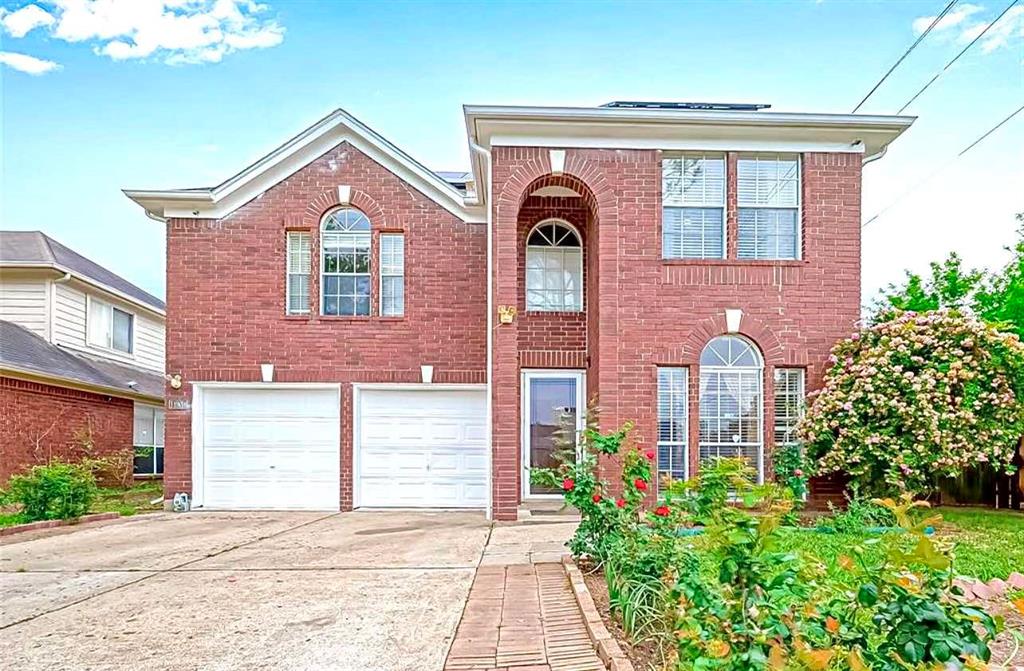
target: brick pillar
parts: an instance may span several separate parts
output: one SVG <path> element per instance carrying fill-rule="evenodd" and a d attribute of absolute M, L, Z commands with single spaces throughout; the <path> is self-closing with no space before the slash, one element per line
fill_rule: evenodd
<path fill-rule="evenodd" d="M 492 501 L 494 518 L 498 520 L 516 520 L 521 488 L 522 468 L 520 458 L 520 380 L 518 360 L 518 317 L 510 324 L 499 324 L 498 306 L 514 306 L 518 305 L 519 287 L 517 236 L 517 203 L 494 203 L 492 250 L 493 258 L 492 279 L 494 324 L 492 352 Z"/>

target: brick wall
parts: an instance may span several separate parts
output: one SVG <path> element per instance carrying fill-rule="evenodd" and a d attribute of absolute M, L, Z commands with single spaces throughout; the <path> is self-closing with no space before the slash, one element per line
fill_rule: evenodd
<path fill-rule="evenodd" d="M 771 442 L 773 371 L 778 365 L 806 368 L 808 391 L 818 388 L 830 345 L 855 328 L 860 306 L 860 155 L 807 153 L 803 157 L 803 261 L 752 262 L 736 260 L 736 153 L 728 154 L 728 260 L 664 261 L 661 257 L 661 157 L 658 151 L 571 150 L 567 151 L 564 180 L 584 194 L 593 217 L 588 228 L 591 278 L 588 282 L 588 392 L 599 397 L 602 424 L 609 428 L 630 419 L 636 422 L 635 440 L 644 448 L 656 442 L 656 369 L 658 365 L 690 367 L 690 446 L 698 444 L 698 356 L 709 339 L 726 332 L 724 309 L 740 308 L 744 315 L 739 331 L 757 344 L 765 357 L 765 440 Z M 516 300 L 524 289 L 514 253 L 518 211 L 531 191 L 551 178 L 548 149 L 499 147 L 494 149 L 495 299 L 498 305 Z M 519 490 L 518 379 L 514 353 L 536 337 L 521 323 L 499 327 L 495 334 L 494 381 L 494 498 L 499 518 L 515 516 L 514 501 Z M 696 470 L 696 450 L 691 450 L 691 470 Z M 607 474 L 614 475 L 616 463 L 606 463 Z"/>
<path fill-rule="evenodd" d="M 434 382 L 481 383 L 486 380 L 486 227 L 464 223 L 349 144 L 343 143 L 220 221 L 173 219 L 167 223 L 167 373 L 180 373 L 186 383 L 181 390 L 167 389 L 168 398 L 189 398 L 191 381 L 258 381 L 260 362 L 274 363 L 276 381 L 342 382 L 342 507 L 351 508 L 352 382 L 419 382 L 421 364 L 435 365 Z M 352 205 L 367 214 L 372 226 L 371 317 L 319 317 L 319 223 L 323 214 L 338 205 L 337 186 L 350 185 Z M 311 232 L 313 265 L 310 316 L 285 317 L 285 231 L 302 229 Z M 405 236 L 405 317 L 379 318 L 378 238 L 381 232 L 402 232 Z M 191 492 L 191 411 L 167 411 L 164 493 Z"/>
<path fill-rule="evenodd" d="M 12 475 L 31 465 L 45 463 L 52 458 L 76 460 L 86 456 L 75 439 L 75 432 L 89 426 L 94 444 L 94 456 L 132 449 L 134 404 L 131 400 L 101 395 L 4 377 L 0 377 L 0 487 Z"/>

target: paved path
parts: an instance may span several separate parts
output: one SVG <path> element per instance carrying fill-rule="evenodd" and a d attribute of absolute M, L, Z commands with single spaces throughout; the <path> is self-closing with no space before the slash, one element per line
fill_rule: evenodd
<path fill-rule="evenodd" d="M 567 577 L 560 563 L 519 563 L 506 566 L 485 565 L 478 569 L 458 629 L 443 671 L 604 671 L 605 667 L 594 651 Z"/>

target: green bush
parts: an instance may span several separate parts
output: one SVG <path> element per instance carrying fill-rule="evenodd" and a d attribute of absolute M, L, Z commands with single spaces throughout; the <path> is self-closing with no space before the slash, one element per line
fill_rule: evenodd
<path fill-rule="evenodd" d="M 850 492 L 846 494 L 847 504 L 845 509 L 838 508 L 831 501 L 827 502 L 831 514 L 819 520 L 819 527 L 830 528 L 839 533 L 850 533 L 857 534 L 865 532 L 870 528 L 887 527 L 892 527 L 896 525 L 895 517 L 889 510 L 875 501 L 865 497 L 860 492 L 858 487 L 855 483 L 850 486 Z"/>
<path fill-rule="evenodd" d="M 91 470 L 86 466 L 55 460 L 47 464 L 32 467 L 26 474 L 11 476 L 4 498 L 7 503 L 19 503 L 23 506 L 22 513 L 26 521 L 51 520 L 57 519 L 74 520 L 88 512 L 97 494 L 97 487 Z"/>

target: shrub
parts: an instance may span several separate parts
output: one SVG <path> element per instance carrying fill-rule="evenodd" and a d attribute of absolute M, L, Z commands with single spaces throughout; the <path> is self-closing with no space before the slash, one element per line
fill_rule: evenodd
<path fill-rule="evenodd" d="M 834 346 L 821 391 L 811 395 L 810 405 L 797 430 L 818 473 L 846 472 L 870 494 L 929 493 L 940 476 L 955 476 L 967 466 L 988 463 L 998 470 L 1009 471 L 1018 440 L 1024 432 L 1024 347 L 1019 338 L 956 312 L 946 310 L 920 314 L 908 313 L 860 332 Z"/>
<path fill-rule="evenodd" d="M 827 502 L 831 514 L 819 520 L 819 527 L 830 528 L 840 533 L 862 533 L 871 528 L 895 526 L 896 521 L 891 511 L 873 500 L 866 498 L 861 494 L 857 485 L 851 485 L 850 490 L 846 495 L 847 504 L 845 509 L 838 508 L 831 501 Z"/>
<path fill-rule="evenodd" d="M 797 444 L 788 444 L 777 447 L 772 456 L 776 481 L 790 490 L 796 502 L 802 502 L 808 491 L 808 474 L 809 469 L 801 446 Z"/>
<path fill-rule="evenodd" d="M 33 466 L 26 474 L 11 476 L 4 498 L 8 503 L 20 503 L 23 507 L 22 514 L 27 521 L 62 519 L 71 520 L 76 519 L 88 512 L 97 492 L 96 484 L 91 471 L 87 466 L 55 460 L 45 465 Z"/>

